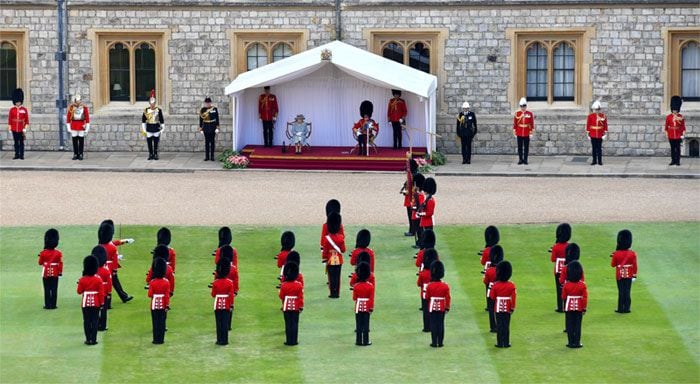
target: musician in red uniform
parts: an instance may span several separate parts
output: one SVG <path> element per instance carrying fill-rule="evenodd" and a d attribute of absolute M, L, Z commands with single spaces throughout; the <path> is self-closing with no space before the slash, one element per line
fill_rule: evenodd
<path fill-rule="evenodd" d="M 176 251 L 170 246 L 171 240 L 171 232 L 168 227 L 163 227 L 158 230 L 157 235 L 157 245 L 164 245 L 168 247 L 169 254 L 167 262 L 174 272 L 176 268 Z"/>
<path fill-rule="evenodd" d="M 423 198 L 417 209 L 416 215 L 420 219 L 419 224 L 419 238 L 421 238 L 424 231 L 428 229 L 434 230 L 434 215 L 436 202 L 434 196 L 436 193 L 437 188 L 435 180 L 431 177 L 428 177 L 423 184 L 422 191 Z"/>
<path fill-rule="evenodd" d="M 393 149 L 402 149 L 402 131 L 408 111 L 407 110 L 407 106 L 405 100 L 401 98 L 402 92 L 395 89 L 391 91 L 393 97 L 389 100 L 387 114 L 388 120 L 392 126 L 393 132 Z"/>
<path fill-rule="evenodd" d="M 427 286 L 425 296 L 429 307 L 430 317 L 431 342 L 430 346 L 434 348 L 443 347 L 444 333 L 444 325 L 445 315 L 450 309 L 451 299 L 449 286 L 445 283 L 441 281 L 445 272 L 443 263 L 437 259 L 430 265 L 431 277 L 431 281 Z"/>
<path fill-rule="evenodd" d="M 664 129 L 670 144 L 671 150 L 671 163 L 668 165 L 673 165 L 680 166 L 680 159 L 681 155 L 680 151 L 681 143 L 684 138 L 684 134 L 686 129 L 684 119 L 680 112 L 682 101 L 681 97 L 677 96 L 672 96 L 670 104 L 671 114 L 667 115 Z"/>
<path fill-rule="evenodd" d="M 281 279 L 283 275 L 283 268 L 287 261 L 288 254 L 292 251 L 295 246 L 295 234 L 290 231 L 285 231 L 281 236 L 280 243 L 281 241 L 281 250 L 275 258 L 277 261 L 277 267 L 281 270 L 277 279 Z"/>
<path fill-rule="evenodd" d="M 559 313 L 563 313 L 563 305 L 561 297 L 561 287 L 559 280 L 562 268 L 565 262 L 566 254 L 566 249 L 571 236 L 571 226 L 567 223 L 560 223 L 556 229 L 556 242 L 550 249 L 550 260 L 554 265 L 554 281 L 555 279 L 557 306 L 555 311 Z"/>
<path fill-rule="evenodd" d="M 153 344 L 163 344 L 166 328 L 166 319 L 169 308 L 171 290 L 169 281 L 165 278 L 167 266 L 166 260 L 160 257 L 156 257 L 153 262 L 152 267 L 152 275 L 153 279 L 149 282 L 148 295 L 151 300 L 150 306 L 151 312 L 153 335 Z"/>
<path fill-rule="evenodd" d="M 419 272 L 426 269 L 430 270 L 430 262 L 425 260 L 425 251 L 432 248 L 435 248 L 436 242 L 436 236 L 433 230 L 428 229 L 423 232 L 423 236 L 421 242 L 421 248 L 415 256 L 416 260 L 414 265 L 419 268 Z"/>
<path fill-rule="evenodd" d="M 264 86 L 264 93 L 259 96 L 258 107 L 259 117 L 263 124 L 264 146 L 267 147 L 272 147 L 273 143 L 274 124 L 276 122 L 279 110 L 278 101 L 277 97 L 273 94 L 270 93 L 270 86 Z"/>
<path fill-rule="evenodd" d="M 328 233 L 322 240 L 322 262 L 326 264 L 327 268 L 328 280 L 330 292 L 329 298 L 339 298 L 340 286 L 340 277 L 343 261 L 343 253 L 346 252 L 345 237 L 340 231 L 342 219 L 340 214 L 336 212 L 332 212 L 328 216 L 326 226 Z"/>
<path fill-rule="evenodd" d="M 361 346 L 368 346 L 372 344 L 369 339 L 370 325 L 370 316 L 373 311 L 374 307 L 375 288 L 373 284 L 368 281 L 371 273 L 369 264 L 364 262 L 357 265 L 357 273 L 358 283 L 353 286 L 353 300 L 355 301 L 356 337 L 356 345 Z"/>
<path fill-rule="evenodd" d="M 533 113 L 527 110 L 527 101 L 525 97 L 520 99 L 519 105 L 520 110 L 515 113 L 513 123 L 513 128 L 514 136 L 516 136 L 517 142 L 519 160 L 518 165 L 524 164 L 527 165 L 528 163 L 529 146 L 530 140 L 535 129 L 534 123 L 535 117 Z"/>
<path fill-rule="evenodd" d="M 111 272 L 107 266 L 107 253 L 103 246 L 98 245 L 92 248 L 91 254 L 97 258 L 98 262 L 98 266 L 97 275 L 102 279 L 104 292 L 103 303 L 100 309 L 98 317 L 98 325 L 97 327 L 98 331 L 106 331 L 107 327 L 108 311 L 111 306 L 112 282 Z"/>
<path fill-rule="evenodd" d="M 631 250 L 632 238 L 632 233 L 628 230 L 623 230 L 618 233 L 616 250 L 612 255 L 611 266 L 615 268 L 618 291 L 618 303 L 616 312 L 621 313 L 630 313 L 631 299 L 630 295 L 632 282 L 636 280 L 637 274 L 637 257 L 635 252 Z"/>
<path fill-rule="evenodd" d="M 431 329 L 430 324 L 430 309 L 429 302 L 426 296 L 426 290 L 431 281 L 431 269 L 432 263 L 439 259 L 438 252 L 432 248 L 424 250 L 423 256 L 423 260 L 425 267 L 420 270 L 418 274 L 418 278 L 416 283 L 420 291 L 421 305 L 420 310 L 422 311 L 423 325 L 422 332 L 430 332 Z"/>
<path fill-rule="evenodd" d="M 411 156 L 410 152 L 407 152 L 408 160 L 406 170 L 406 180 L 401 188 L 400 192 L 404 197 L 404 207 L 406 208 L 409 227 L 408 231 L 403 235 L 408 236 L 415 236 L 415 228 L 413 227 L 412 212 L 413 201 L 415 198 L 415 186 L 413 180 L 418 173 L 418 164 Z"/>
<path fill-rule="evenodd" d="M 58 281 L 63 269 L 62 252 L 57 249 L 59 238 L 59 232 L 55 229 L 51 228 L 45 232 L 44 239 L 44 249 L 38 254 L 38 264 L 42 266 L 42 277 L 44 292 L 44 309 L 56 309 Z"/>
<path fill-rule="evenodd" d="M 374 272 L 375 260 L 375 254 L 373 250 L 369 247 L 371 240 L 371 235 L 370 231 L 366 229 L 363 229 L 357 232 L 355 248 L 351 253 L 350 264 L 354 266 L 358 264 L 357 257 L 361 252 L 367 252 L 370 256 L 370 262 L 369 260 L 370 268 L 371 272 Z"/>
<path fill-rule="evenodd" d="M 485 230 L 484 234 L 485 244 L 485 248 L 478 253 L 480 257 L 480 262 L 483 267 L 481 274 L 484 274 L 486 270 L 490 267 L 490 250 L 493 246 L 497 245 L 500 240 L 500 234 L 498 228 L 494 226 L 488 226 Z"/>
<path fill-rule="evenodd" d="M 377 122 L 371 118 L 373 113 L 373 105 L 369 100 L 364 100 L 360 106 L 360 114 L 361 118 L 353 125 L 352 129 L 357 139 L 359 150 L 357 155 L 368 155 L 368 145 L 373 143 L 375 138 L 379 131 L 379 126 Z"/>
<path fill-rule="evenodd" d="M 285 267 L 285 280 L 282 284 L 279 293 L 279 297 L 282 302 L 282 310 L 284 315 L 286 340 L 284 344 L 290 346 L 298 345 L 298 336 L 299 314 L 303 311 L 304 305 L 303 285 L 297 281 L 298 273 L 298 267 L 294 262 L 289 262 Z"/>
<path fill-rule="evenodd" d="M 29 111 L 23 106 L 24 96 L 22 88 L 18 88 L 13 91 L 12 98 L 13 105 L 10 109 L 8 115 L 8 130 L 12 135 L 14 143 L 14 150 L 15 152 L 13 160 L 19 159 L 24 160 L 24 147 L 25 133 L 29 127 Z"/>
<path fill-rule="evenodd" d="M 216 345 L 228 345 L 229 324 L 234 303 L 234 283 L 228 278 L 231 267 L 231 261 L 223 256 L 219 262 L 216 269 L 216 278 L 212 284 L 211 295 L 214 299 L 214 310 L 216 326 Z"/>
<path fill-rule="evenodd" d="M 500 245 L 496 245 L 491 248 L 489 253 L 490 259 L 489 267 L 484 274 L 483 283 L 484 283 L 486 292 L 487 308 L 489 316 L 489 328 L 491 333 L 496 333 L 497 331 L 495 315 L 495 301 L 490 298 L 490 291 L 497 280 L 497 265 L 504 260 L 504 253 L 502 248 Z"/>
<path fill-rule="evenodd" d="M 72 160 L 83 160 L 84 140 L 90 129 L 90 120 L 88 107 L 81 102 L 81 94 L 76 94 L 73 98 L 73 103 L 68 107 L 66 120 L 67 126 L 67 131 L 71 134 L 74 153 Z"/>
<path fill-rule="evenodd" d="M 77 284 L 77 293 L 82 296 L 81 307 L 82 307 L 84 331 L 86 339 L 85 345 L 97 345 L 97 330 L 99 311 L 103 303 L 104 291 L 102 279 L 97 275 L 98 265 L 97 259 L 94 256 L 90 255 L 84 258 L 82 275 Z"/>
<path fill-rule="evenodd" d="M 601 104 L 597 99 L 591 106 L 592 113 L 589 114 L 587 118 L 586 128 L 587 134 L 592 146 L 592 161 L 591 165 L 603 165 L 602 160 L 602 142 L 607 136 L 608 126 L 607 119 L 604 113 L 600 112 L 601 108 Z"/>
<path fill-rule="evenodd" d="M 133 243 L 134 239 L 113 240 L 114 230 L 114 224 L 112 220 L 108 219 L 102 222 L 98 230 L 98 237 L 99 245 L 103 246 L 107 253 L 107 266 L 112 272 L 112 279 L 113 287 L 122 301 L 125 303 L 133 299 L 134 297 L 125 292 L 118 277 L 118 271 L 121 266 L 119 262 L 123 256 L 118 254 L 117 246 Z"/>
<path fill-rule="evenodd" d="M 419 208 L 424 200 L 425 196 L 422 194 L 422 190 L 425 179 L 424 175 L 417 173 L 413 179 L 413 183 L 414 189 L 410 207 L 411 213 L 411 224 L 413 229 L 414 237 L 414 245 L 411 246 L 416 249 L 420 249 L 422 247 L 420 245 L 422 240 L 419 233 L 420 231 L 419 222 L 420 224 L 420 218 L 417 214 Z"/>
<path fill-rule="evenodd" d="M 502 261 L 496 267 L 496 272 L 497 280 L 492 287 L 489 296 L 494 302 L 496 320 L 497 338 L 496 348 L 508 348 L 511 346 L 509 337 L 510 333 L 509 329 L 511 316 L 515 309 L 516 305 L 516 286 L 509 280 L 512 275 L 512 265 L 507 261 Z"/>
<path fill-rule="evenodd" d="M 578 261 L 573 261 L 567 266 L 568 274 L 568 280 L 564 285 L 562 289 L 562 298 L 565 302 L 566 320 L 566 327 L 568 339 L 567 347 L 572 348 L 580 348 L 584 346 L 580 343 L 581 333 L 581 328 L 583 315 L 586 311 L 588 297 L 586 284 L 582 281 L 583 269 L 581 265 Z"/>
<path fill-rule="evenodd" d="M 357 265 L 361 263 L 365 263 L 369 264 L 371 259 L 370 254 L 366 252 L 362 252 L 357 255 Z M 355 271 L 349 276 L 350 278 L 349 282 L 350 290 L 353 290 L 353 288 L 359 281 L 357 273 L 357 267 L 356 265 Z M 370 272 L 369 278 L 366 280 L 370 283 L 376 287 L 376 283 L 374 273 Z M 303 285 L 303 280 L 302 283 Z"/>

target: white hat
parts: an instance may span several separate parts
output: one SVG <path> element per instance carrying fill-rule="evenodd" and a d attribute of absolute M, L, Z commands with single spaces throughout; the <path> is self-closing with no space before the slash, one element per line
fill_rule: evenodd
<path fill-rule="evenodd" d="M 462 105 L 463 110 L 464 109 L 466 109 L 470 108 L 470 104 L 468 102 L 464 102 Z"/>
<path fill-rule="evenodd" d="M 596 100 L 592 103 L 591 108 L 593 110 L 597 110 L 601 109 L 601 104 L 599 100 Z"/>
<path fill-rule="evenodd" d="M 73 97 L 73 101 L 76 102 L 82 101 L 81 100 L 81 95 L 78 93 L 76 93 Z"/>
<path fill-rule="evenodd" d="M 519 102 L 519 106 L 525 106 L 527 105 L 527 101 L 525 97 L 522 97 Z"/>

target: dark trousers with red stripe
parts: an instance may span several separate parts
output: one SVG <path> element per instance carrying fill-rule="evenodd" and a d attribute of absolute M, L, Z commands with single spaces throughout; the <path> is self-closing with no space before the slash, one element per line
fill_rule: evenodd
<path fill-rule="evenodd" d="M 112 273 L 113 288 L 117 293 L 120 299 L 124 302 L 126 302 L 127 298 L 129 297 L 128 293 L 125 292 L 122 286 L 118 276 L 117 270 L 114 270 Z"/>
<path fill-rule="evenodd" d="M 617 280 L 618 294 L 618 306 L 617 311 L 623 313 L 629 312 L 631 304 L 631 294 L 632 278 L 624 278 Z"/>
<path fill-rule="evenodd" d="M 333 266 L 328 266 L 327 270 L 330 293 L 330 297 L 337 298 L 339 297 L 340 285 L 340 277 L 341 273 L 342 265 L 335 265 Z"/>
<path fill-rule="evenodd" d="M 670 146 L 671 150 L 671 159 L 673 164 L 680 164 L 681 152 L 681 140 L 679 139 L 669 139 Z"/>

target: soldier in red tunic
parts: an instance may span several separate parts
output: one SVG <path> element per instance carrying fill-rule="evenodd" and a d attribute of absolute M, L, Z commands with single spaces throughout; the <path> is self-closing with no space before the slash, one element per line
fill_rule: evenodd
<path fill-rule="evenodd" d="M 441 281 L 445 272 L 443 263 L 437 259 L 430 265 L 431 277 L 431 281 L 426 288 L 425 296 L 429 307 L 430 317 L 431 342 L 430 346 L 434 348 L 443 347 L 444 333 L 444 322 L 446 312 L 449 312 L 451 300 L 449 286 L 445 283 Z"/>
<path fill-rule="evenodd" d="M 158 258 L 162 258 L 166 263 L 166 271 L 164 276 L 170 282 L 170 287 L 169 296 L 173 297 L 175 286 L 175 276 L 174 272 L 172 268 L 168 263 L 169 257 L 168 247 L 163 244 L 156 246 L 152 252 L 154 261 Z M 146 284 L 150 283 L 154 277 L 154 273 L 152 268 L 146 273 Z M 147 284 L 146 288 L 149 286 Z"/>
<path fill-rule="evenodd" d="M 293 263 L 297 265 L 297 269 L 300 270 L 300 257 L 299 253 L 295 251 L 291 251 L 288 255 L 287 257 L 287 261 L 285 265 L 282 269 L 283 273 L 282 277 L 280 279 L 281 283 L 285 281 L 284 274 L 284 269 L 288 264 Z M 296 280 L 303 286 L 304 286 L 304 279 L 303 274 L 299 270 L 298 275 Z M 281 285 L 276 288 L 280 289 Z"/>
<path fill-rule="evenodd" d="M 281 236 L 280 243 L 281 241 L 281 251 L 274 257 L 277 261 L 277 266 L 280 270 L 279 279 L 283 276 L 283 268 L 287 261 L 288 254 L 292 251 L 295 246 L 295 234 L 290 231 L 285 231 Z"/>
<path fill-rule="evenodd" d="M 357 265 L 361 263 L 365 263 L 369 264 L 371 259 L 370 253 L 365 252 L 360 252 L 357 256 Z M 349 276 L 350 280 L 349 281 L 350 290 L 352 291 L 354 286 L 359 282 L 357 271 L 357 267 L 356 265 L 355 271 Z M 376 287 L 376 283 L 374 273 L 370 272 L 369 278 L 366 280 L 370 283 Z M 303 285 L 303 280 L 302 283 Z"/>
<path fill-rule="evenodd" d="M 512 275 L 512 265 L 507 261 L 502 261 L 496 267 L 496 272 L 497 280 L 492 287 L 489 296 L 494 302 L 496 320 L 497 336 L 496 348 L 508 348 L 511 346 L 509 337 L 510 333 L 509 329 L 511 314 L 514 312 L 516 304 L 516 286 L 509 280 Z"/>
<path fill-rule="evenodd" d="M 557 306 L 555 311 L 559 313 L 563 313 L 563 305 L 561 297 L 561 286 L 559 282 L 562 267 L 564 266 L 566 254 L 566 249 L 571 236 L 571 226 L 567 223 L 561 223 L 556 229 L 556 242 L 550 249 L 551 254 L 550 256 L 550 260 L 554 265 L 554 277 L 556 289 L 556 298 Z"/>
<path fill-rule="evenodd" d="M 528 165 L 529 144 L 534 130 L 535 129 L 534 124 L 535 117 L 533 113 L 527 110 L 527 101 L 525 97 L 520 99 L 519 105 L 520 110 L 515 113 L 513 121 L 513 129 L 514 135 L 517 139 L 517 143 L 519 160 L 518 164 Z"/>
<path fill-rule="evenodd" d="M 565 262 L 561 269 L 559 279 L 559 283 L 562 287 L 568 280 L 567 265 L 574 261 L 578 261 L 580 257 L 580 250 L 579 246 L 575 243 L 571 243 L 566 247 L 565 254 Z M 585 281 L 583 272 L 582 272 L 580 280 Z M 564 332 L 567 332 L 565 322 L 565 327 Z"/>
<path fill-rule="evenodd" d="M 276 122 L 279 110 L 278 101 L 277 97 L 273 94 L 270 93 L 270 86 L 264 86 L 264 93 L 259 96 L 258 107 L 259 117 L 263 124 L 264 146 L 267 147 L 272 147 L 273 143 L 274 124 Z"/>
<path fill-rule="evenodd" d="M 286 340 L 284 344 L 290 346 L 298 345 L 298 335 L 299 315 L 304 307 L 304 302 L 303 285 L 297 281 L 298 273 L 298 267 L 294 262 L 289 262 L 285 267 L 285 272 L 284 281 L 281 286 L 279 293 L 279 297 L 282 302 L 282 310 L 284 315 Z"/>
<path fill-rule="evenodd" d="M 672 114 L 667 115 L 665 125 L 665 131 L 671 147 L 671 163 L 668 165 L 673 165 L 680 166 L 680 156 L 681 158 L 680 149 L 681 143 L 684 138 L 684 134 L 686 129 L 684 119 L 680 112 L 682 100 L 679 96 L 672 96 L 670 106 Z"/>
<path fill-rule="evenodd" d="M 426 296 L 426 290 L 431 281 L 431 267 L 433 262 L 439 260 L 438 252 L 434 248 L 424 249 L 422 256 L 424 268 L 421 265 L 421 269 L 418 273 L 417 285 L 420 291 L 421 305 L 420 310 L 422 311 L 423 325 L 422 332 L 430 332 L 430 309 L 429 302 Z"/>
<path fill-rule="evenodd" d="M 217 266 L 216 273 L 216 278 L 212 285 L 211 295 L 214 299 L 214 310 L 216 326 L 216 345 L 228 345 L 228 338 L 230 319 L 232 315 L 232 310 L 234 303 L 234 283 L 228 278 L 231 267 L 231 261 L 225 257 L 222 257 Z"/>
<path fill-rule="evenodd" d="M 68 108 L 66 120 L 67 126 L 67 131 L 71 134 L 74 153 L 72 160 L 83 160 L 84 140 L 90 129 L 90 119 L 87 105 L 82 104 L 80 93 L 73 96 L 73 103 Z"/>
<path fill-rule="evenodd" d="M 632 242 L 632 233 L 628 230 L 623 230 L 618 233 L 616 250 L 612 255 L 611 266 L 615 268 L 618 291 L 618 304 L 616 312 L 621 313 L 630 313 L 631 299 L 630 293 L 632 282 L 636 280 L 637 274 L 637 260 L 636 253 L 630 249 Z"/>
<path fill-rule="evenodd" d="M 358 263 L 357 257 L 361 252 L 366 252 L 370 255 L 370 259 L 369 263 L 371 272 L 374 272 L 375 260 L 375 254 L 373 250 L 369 247 L 371 240 L 371 235 L 370 231 L 366 229 L 362 229 L 357 233 L 355 249 L 351 252 L 350 264 L 354 266 Z"/>
<path fill-rule="evenodd" d="M 58 281 L 63 269 L 62 252 L 57 249 L 59 238 L 59 232 L 55 229 L 51 228 L 45 232 L 44 239 L 44 249 L 38 254 L 38 264 L 42 266 L 42 277 L 44 292 L 44 309 L 56 309 Z"/>
<path fill-rule="evenodd" d="M 485 286 L 486 292 L 487 308 L 489 316 L 489 328 L 491 333 L 496 333 L 497 331 L 494 305 L 495 307 L 495 301 L 490 298 L 490 291 L 497 279 L 497 265 L 503 261 L 504 255 L 503 249 L 500 245 L 496 245 L 491 248 L 489 253 L 490 259 L 490 265 L 484 275 L 483 282 Z"/>
<path fill-rule="evenodd" d="M 361 119 L 356 122 L 353 126 L 352 129 L 357 139 L 359 150 L 357 155 L 368 155 L 368 145 L 372 143 L 379 131 L 379 126 L 377 122 L 371 118 L 373 113 L 373 105 L 369 100 L 364 100 L 360 106 L 360 113 Z"/>
<path fill-rule="evenodd" d="M 168 227 L 163 227 L 158 230 L 157 235 L 157 245 L 164 245 L 168 247 L 169 254 L 167 262 L 174 272 L 176 268 L 176 251 L 170 246 L 172 235 L 171 237 L 171 232 Z"/>
<path fill-rule="evenodd" d="M 497 227 L 493 226 L 488 226 L 485 230 L 484 234 L 485 244 L 485 248 L 477 254 L 480 256 L 480 262 L 483 267 L 481 273 L 484 274 L 486 270 L 490 267 L 490 250 L 493 246 L 497 245 L 500 240 L 500 234 Z"/>
<path fill-rule="evenodd" d="M 419 272 L 426 269 L 430 270 L 430 262 L 425 261 L 425 251 L 432 248 L 435 248 L 436 240 L 435 233 L 431 230 L 424 230 L 421 242 L 421 248 L 415 256 L 416 260 L 414 265 L 419 268 Z"/>
<path fill-rule="evenodd" d="M 400 192 L 404 197 L 404 207 L 406 208 L 409 227 L 409 230 L 403 235 L 408 236 L 415 236 L 415 228 L 413 227 L 412 214 L 412 207 L 416 192 L 414 182 L 414 178 L 418 173 L 418 164 L 411 156 L 409 152 L 407 152 L 407 156 L 409 156 L 406 169 L 406 180 L 401 188 Z"/>
<path fill-rule="evenodd" d="M 422 194 L 423 196 L 422 201 L 418 207 L 416 215 L 420 220 L 418 229 L 419 238 L 421 238 L 424 231 L 428 229 L 434 230 L 434 215 L 436 202 L 434 196 L 436 193 L 437 187 L 435 181 L 431 176 L 424 181 L 422 188 Z"/>
<path fill-rule="evenodd" d="M 160 257 L 156 257 L 153 262 L 152 267 L 152 279 L 149 284 L 148 292 L 148 296 L 151 300 L 150 307 L 151 311 L 153 335 L 153 344 L 163 344 L 166 328 L 166 316 L 169 309 L 170 295 L 171 290 L 169 281 L 165 278 L 167 267 L 167 263 L 165 259 Z"/>
<path fill-rule="evenodd" d="M 98 325 L 97 327 L 98 331 L 106 331 L 107 327 L 108 311 L 111 307 L 112 289 L 112 274 L 110 270 L 107 266 L 107 253 L 103 246 L 98 245 L 92 248 L 91 254 L 97 258 L 98 262 L 98 266 L 97 275 L 102 279 L 104 292 L 103 305 L 100 307 Z"/>
<path fill-rule="evenodd" d="M 387 114 L 388 120 L 392 126 L 393 132 L 393 149 L 402 149 L 402 131 L 407 114 L 407 106 L 405 100 L 401 98 L 402 92 L 395 89 L 391 91 L 393 96 L 389 101 Z"/>
<path fill-rule="evenodd" d="M 417 216 L 418 209 L 424 200 L 425 196 L 422 194 L 422 190 L 425 179 L 424 175 L 417 173 L 413 179 L 413 183 L 414 189 L 410 207 L 411 215 L 411 224 L 413 229 L 414 237 L 414 245 L 411 246 L 416 249 L 421 249 L 420 244 L 422 239 L 419 236 L 419 231 L 420 217 Z"/>
<path fill-rule="evenodd" d="M 335 199 L 332 199 L 327 202 L 325 207 L 326 219 L 327 219 L 329 215 L 333 212 L 341 213 L 341 205 L 339 201 Z M 327 226 L 327 222 L 322 225 L 321 237 L 320 235 L 320 241 L 321 249 L 323 249 L 323 242 L 325 237 L 328 233 Z M 341 234 L 344 236 L 344 228 L 342 224 L 341 224 L 339 232 Z"/>
<path fill-rule="evenodd" d="M 99 311 L 103 303 L 104 291 L 102 279 L 97 275 L 98 265 L 98 260 L 94 256 L 90 255 L 83 260 L 83 268 L 82 275 L 77 284 L 77 293 L 82 296 L 81 308 L 82 306 L 84 332 L 86 338 L 85 345 L 97 345 L 97 330 Z"/>
<path fill-rule="evenodd" d="M 566 325 L 568 340 L 567 347 L 572 348 L 580 348 L 584 346 L 580 343 L 582 318 L 587 308 L 587 301 L 588 297 L 586 284 L 582 281 L 583 269 L 581 265 L 578 261 L 573 261 L 567 265 L 568 275 L 568 280 L 564 285 L 562 291 L 562 298 L 565 302 L 566 320 Z"/>
<path fill-rule="evenodd" d="M 107 266 L 112 272 L 112 280 L 114 289 L 117 293 L 121 300 L 125 303 L 133 299 L 133 297 L 124 291 L 118 277 L 118 271 L 121 266 L 119 262 L 123 256 L 118 254 L 117 246 L 124 244 L 129 244 L 134 242 L 134 239 L 113 240 L 114 230 L 114 224 L 112 220 L 108 219 L 102 222 L 98 230 L 98 237 L 99 245 L 103 246 L 107 253 Z"/>
<path fill-rule="evenodd" d="M 353 286 L 353 300 L 355 301 L 356 337 L 356 345 L 361 346 L 368 346 L 372 344 L 369 339 L 370 325 L 370 316 L 373 311 L 374 307 L 375 288 L 373 284 L 368 281 L 371 273 L 369 264 L 364 262 L 357 265 L 357 273 L 358 283 Z"/>
<path fill-rule="evenodd" d="M 343 253 L 346 252 L 345 238 L 344 234 L 340 232 L 342 218 L 340 214 L 336 212 L 332 212 L 328 216 L 326 226 L 328 233 L 322 240 L 322 262 L 326 264 L 327 268 L 328 280 L 330 293 L 329 298 L 339 298 L 340 286 L 340 278 L 343 261 Z"/>
<path fill-rule="evenodd" d="M 588 114 L 586 128 L 587 134 L 592 146 L 592 161 L 591 165 L 595 165 L 597 164 L 602 166 L 602 142 L 607 136 L 607 132 L 608 128 L 607 119 L 604 113 L 600 112 L 601 104 L 597 99 L 591 106 L 592 113 Z"/>
<path fill-rule="evenodd" d="M 29 111 L 23 106 L 24 96 L 23 90 L 20 88 L 14 90 L 12 97 L 12 101 L 13 105 L 10 109 L 8 116 L 8 129 L 12 134 L 15 154 L 13 160 L 19 159 L 24 160 L 24 147 L 25 133 L 29 127 Z"/>
<path fill-rule="evenodd" d="M 239 277 L 238 268 L 234 261 L 236 257 L 235 251 L 233 247 L 227 245 L 221 248 L 221 257 L 218 263 L 221 263 L 221 260 L 226 260 L 229 264 L 229 272 L 227 277 L 233 284 L 234 296 L 237 296 L 239 291 Z M 234 303 L 232 300 L 230 310 L 231 314 L 228 318 L 228 330 L 230 331 L 232 328 L 232 322 L 234 307 Z"/>

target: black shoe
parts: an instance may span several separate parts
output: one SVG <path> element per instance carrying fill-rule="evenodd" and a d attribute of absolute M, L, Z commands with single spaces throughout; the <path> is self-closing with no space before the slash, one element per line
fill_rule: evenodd
<path fill-rule="evenodd" d="M 159 158 L 157 154 L 156 153 L 153 157 L 153 160 L 159 160 Z"/>
<path fill-rule="evenodd" d="M 81 161 L 83 160 L 83 154 L 81 154 L 78 156 L 78 160 Z"/>
<path fill-rule="evenodd" d="M 504 347 L 502 348 L 510 348 L 511 346 L 511 344 L 507 344 L 502 346 Z"/>
<path fill-rule="evenodd" d="M 76 153 L 72 158 L 72 160 L 78 160 L 78 156 Z"/>
<path fill-rule="evenodd" d="M 412 248 L 416 249 L 420 249 L 420 246 L 414 244 L 413 246 L 412 244 Z"/>
<path fill-rule="evenodd" d="M 517 164 L 520 165 L 524 164 L 523 163 L 522 159 L 521 161 L 520 159 Z"/>
<path fill-rule="evenodd" d="M 427 333 L 431 332 L 430 331 L 429 329 L 423 329 L 422 332 Z"/>
<path fill-rule="evenodd" d="M 597 161 L 596 163 L 595 161 L 591 163 L 591 166 L 597 165 Z"/>
<path fill-rule="evenodd" d="M 152 341 L 153 344 L 162 344 L 165 342 L 160 342 Z"/>
<path fill-rule="evenodd" d="M 285 342 L 284 345 L 290 346 L 294 346 L 298 344 L 299 343 L 289 343 Z"/>
<path fill-rule="evenodd" d="M 472 161 L 468 160 L 467 159 L 466 164 L 471 164 L 471 162 Z"/>
<path fill-rule="evenodd" d="M 597 164 L 601 166 L 604 164 L 601 162 L 600 162 Z"/>
<path fill-rule="evenodd" d="M 362 345 L 365 346 L 371 346 L 372 344 L 372 342 L 370 341 L 367 342 Z"/>
<path fill-rule="evenodd" d="M 497 330 L 495 329 L 490 329 L 490 331 L 488 332 L 493 333 L 497 333 Z"/>
<path fill-rule="evenodd" d="M 24 160 L 24 156 L 23 155 L 19 157 L 20 160 Z M 681 164 L 676 164 L 679 165 Z"/>
<path fill-rule="evenodd" d="M 209 157 L 205 157 L 204 161 L 209 161 L 210 160 Z"/>
<path fill-rule="evenodd" d="M 561 309 L 555 309 L 554 311 L 558 313 L 562 313 L 565 312 Z"/>
<path fill-rule="evenodd" d="M 674 165 L 678 166 L 682 165 L 678 162 Z M 23 159 L 23 158 L 24 157 L 20 158 Z"/>
<path fill-rule="evenodd" d="M 437 348 L 438 347 L 437 344 L 430 344 L 429 346 L 433 348 Z"/>
<path fill-rule="evenodd" d="M 410 237 L 414 236 L 414 233 L 409 232 L 405 232 L 404 235 L 404 236 L 409 237 Z"/>
<path fill-rule="evenodd" d="M 19 159 L 19 157 L 20 156 L 16 155 L 11 159 L 14 160 Z"/>
<path fill-rule="evenodd" d="M 215 161 L 215 158 L 213 157 L 209 159 L 211 160 L 209 161 Z"/>
<path fill-rule="evenodd" d="M 108 328 L 104 328 L 102 329 L 98 328 L 98 331 L 107 331 Z"/>
<path fill-rule="evenodd" d="M 564 328 L 563 333 L 567 333 L 567 330 L 565 329 Z"/>
<path fill-rule="evenodd" d="M 465 159 L 464 161 L 463 159 L 462 164 L 467 164 L 468 163 Z"/>
<path fill-rule="evenodd" d="M 444 346 L 444 344 L 440 343 L 442 344 L 438 344 L 438 348 L 443 348 Z"/>
<path fill-rule="evenodd" d="M 497 348 L 503 348 L 503 346 L 499 344 L 493 345 Z"/>
<path fill-rule="evenodd" d="M 126 303 L 132 300 L 133 300 L 133 296 L 129 296 L 121 301 L 123 301 L 123 303 Z"/>
<path fill-rule="evenodd" d="M 149 156 L 147 160 L 153 160 L 153 155 L 148 154 L 150 155 Z"/>
<path fill-rule="evenodd" d="M 525 165 L 529 165 L 527 161 L 524 161 L 523 164 Z"/>
<path fill-rule="evenodd" d="M 677 164 L 673 161 L 671 162 L 667 165 L 672 166 Z"/>

